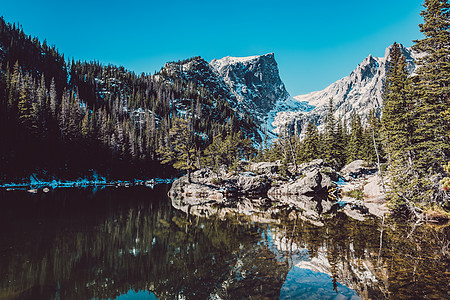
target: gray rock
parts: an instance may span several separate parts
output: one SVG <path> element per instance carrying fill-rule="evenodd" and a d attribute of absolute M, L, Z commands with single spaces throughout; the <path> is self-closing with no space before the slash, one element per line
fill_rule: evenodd
<path fill-rule="evenodd" d="M 280 124 L 286 123 L 284 127 L 290 126 L 303 137 L 308 123 L 312 122 L 317 125 L 320 132 L 323 130 L 326 116 L 328 111 L 328 103 L 330 98 L 334 99 L 335 117 L 340 118 L 350 125 L 352 113 L 356 112 L 361 116 L 363 124 L 366 124 L 369 118 L 371 110 L 375 109 L 377 115 L 381 114 L 381 110 L 383 101 L 383 92 L 386 75 L 389 65 L 388 61 L 392 50 L 392 45 L 386 49 L 384 57 L 373 57 L 370 55 L 353 71 L 349 75 L 333 83 L 322 91 L 318 91 L 305 95 L 300 95 L 293 98 L 301 102 L 304 101 L 316 107 L 308 112 L 297 113 L 294 117 L 288 118 L 281 114 L 277 115 L 276 122 Z M 415 61 L 418 57 L 418 53 L 413 52 L 410 48 L 406 48 L 400 45 L 401 50 L 406 59 L 408 71 L 411 75 L 416 68 Z"/>
<path fill-rule="evenodd" d="M 314 169 L 319 169 L 319 170 L 326 167 L 330 167 L 330 165 L 326 163 L 323 159 L 315 159 L 310 162 L 301 164 L 297 167 L 298 171 L 299 174 L 303 174 L 310 171 Z"/>
<path fill-rule="evenodd" d="M 365 176 L 373 174 L 377 172 L 377 168 L 372 166 L 368 163 L 362 160 L 356 160 L 348 164 L 341 169 L 340 174 L 344 177 L 346 181 L 350 181 L 357 178 L 365 177 Z"/>
<path fill-rule="evenodd" d="M 237 188 L 242 194 L 247 195 L 260 195 L 264 194 L 268 191 L 271 186 L 271 182 L 266 175 L 259 175 L 255 176 L 247 175 L 241 175 L 237 177 Z"/>
<path fill-rule="evenodd" d="M 261 117 L 260 120 L 272 109 L 279 100 L 286 100 L 289 96 L 282 81 L 279 76 L 278 66 L 273 53 L 264 55 L 238 58 L 228 56 L 221 59 L 213 59 L 209 65 L 223 80 L 228 86 L 237 101 L 236 109 L 245 111 L 256 117 Z"/>
<path fill-rule="evenodd" d="M 265 195 L 271 186 L 271 180 L 265 175 L 256 175 L 252 172 L 232 173 L 223 174 L 223 172 L 218 174 L 209 169 L 204 169 L 191 173 L 191 182 L 188 181 L 188 176 L 186 175 L 174 181 L 169 192 L 169 197 L 173 198 L 182 197 L 190 198 L 188 197 L 205 198 L 219 200 L 229 196 L 252 196 Z M 221 174 L 224 176 L 219 176 Z"/>
<path fill-rule="evenodd" d="M 265 162 L 253 163 L 248 166 L 249 171 L 253 172 L 257 174 L 262 174 L 269 175 L 274 174 L 278 172 L 281 164 L 280 161 L 276 161 L 278 162 Z"/>
<path fill-rule="evenodd" d="M 314 169 L 301 176 L 295 181 L 282 184 L 279 186 L 272 187 L 268 192 L 269 197 L 276 197 L 279 195 L 301 195 L 319 193 L 327 193 L 330 189 L 335 187 L 336 185 L 328 175 L 323 173 L 316 169 Z"/>

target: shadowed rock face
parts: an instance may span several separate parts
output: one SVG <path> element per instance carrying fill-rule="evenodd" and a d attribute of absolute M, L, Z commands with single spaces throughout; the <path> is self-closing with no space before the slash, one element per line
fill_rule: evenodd
<path fill-rule="evenodd" d="M 215 59 L 210 62 L 210 65 L 219 76 L 222 77 L 238 101 L 238 109 L 242 109 L 255 115 L 261 117 L 265 115 L 272 109 L 279 100 L 283 101 L 287 99 L 289 95 L 283 83 L 280 78 L 277 64 L 273 52 L 265 55 L 238 58 L 229 56 L 221 59 Z"/>
<path fill-rule="evenodd" d="M 321 193 L 326 195 L 330 189 L 336 186 L 328 175 L 317 170 L 313 170 L 306 173 L 295 181 L 291 183 L 286 183 L 276 187 L 271 188 L 268 192 L 269 197 L 277 197 L 277 195 L 296 195 L 319 194 Z"/>

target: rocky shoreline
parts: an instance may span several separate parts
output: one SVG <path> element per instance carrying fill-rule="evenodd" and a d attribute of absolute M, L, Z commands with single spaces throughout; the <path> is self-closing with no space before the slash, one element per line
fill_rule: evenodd
<path fill-rule="evenodd" d="M 323 160 L 319 159 L 299 165 L 296 169 L 291 165 L 284 172 L 280 162 L 263 162 L 257 163 L 241 162 L 236 170 L 228 173 L 224 167 L 214 171 L 210 169 L 202 169 L 192 173 L 190 177 L 186 175 L 174 181 L 169 193 L 173 205 L 177 208 L 192 214 L 201 215 L 210 215 L 214 214 L 223 216 L 227 213 L 259 214 L 267 218 L 276 219 L 278 213 L 283 212 L 320 225 L 322 220 L 338 212 L 342 212 L 355 219 L 363 219 L 371 215 L 381 217 L 389 211 L 385 205 L 386 201 L 379 180 L 379 175 L 377 169 L 361 160 L 355 161 L 337 171 Z"/>

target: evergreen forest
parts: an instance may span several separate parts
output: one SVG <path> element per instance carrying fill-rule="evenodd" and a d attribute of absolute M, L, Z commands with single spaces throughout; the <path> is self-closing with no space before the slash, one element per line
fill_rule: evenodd
<path fill-rule="evenodd" d="M 220 94 L 212 92 L 204 86 L 197 85 L 198 81 L 188 80 L 176 73 L 168 72 L 164 69 L 153 75 L 143 74 L 139 75 L 120 67 L 93 62 L 69 61 L 55 47 L 25 34 L 22 29 L 0 18 L 0 175 L 3 180 L 18 180 L 33 173 L 45 178 L 76 178 L 97 173 L 110 178 L 131 178 L 174 175 L 176 170 L 168 166 L 161 167 L 161 161 L 165 160 L 158 150 L 174 148 L 170 131 L 181 122 L 188 134 L 189 154 L 196 156 L 211 143 L 214 136 L 225 136 L 232 132 L 241 132 L 243 139 L 258 139 L 255 125 L 249 116 L 241 112 L 236 112 Z M 188 61 L 169 63 L 176 66 Z M 197 57 L 192 59 L 203 60 Z"/>

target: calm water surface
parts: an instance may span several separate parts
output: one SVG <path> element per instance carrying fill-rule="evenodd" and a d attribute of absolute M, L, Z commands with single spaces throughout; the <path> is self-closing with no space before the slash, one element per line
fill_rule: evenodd
<path fill-rule="evenodd" d="M 362 299 L 449 299 L 449 225 L 415 227 L 400 221 L 371 219 L 361 222 L 340 214 L 324 217 L 322 226 L 315 226 L 287 214 L 271 215 L 241 215 L 231 211 L 207 217 L 187 214 L 174 208 L 167 196 L 167 186 L 161 185 L 153 190 L 144 187 L 122 188 L 110 188 L 94 191 L 90 189 L 63 189 L 37 194 L 0 191 L 0 299 Z M 261 209 L 272 204 L 264 202 Z"/>

